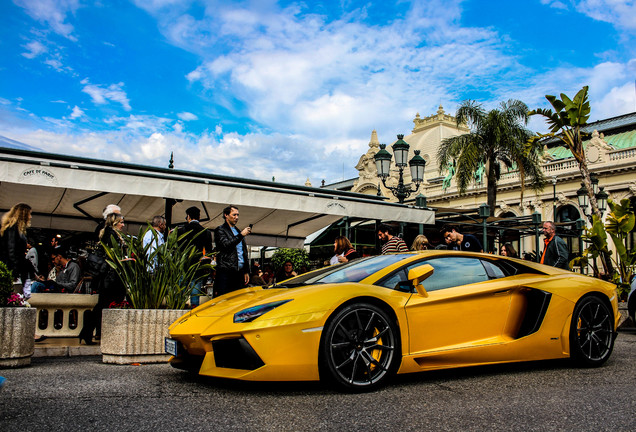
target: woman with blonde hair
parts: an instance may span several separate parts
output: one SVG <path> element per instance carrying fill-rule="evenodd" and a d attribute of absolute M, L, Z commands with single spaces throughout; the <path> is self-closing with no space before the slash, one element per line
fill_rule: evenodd
<path fill-rule="evenodd" d="M 331 265 L 339 263 L 346 263 L 351 260 L 359 257 L 358 253 L 353 247 L 351 243 L 347 237 L 343 236 L 337 236 L 334 241 L 334 249 L 335 255 L 331 258 L 330 263 Z"/>
<path fill-rule="evenodd" d="M 0 260 L 3 261 L 12 272 L 14 278 L 20 278 L 22 283 L 26 281 L 29 275 L 34 272 L 33 265 L 26 259 L 27 245 L 27 240 L 26 236 L 27 228 L 31 226 L 32 210 L 28 204 L 22 203 L 18 203 L 11 208 L 8 212 L 4 214 L 0 223 Z"/>
<path fill-rule="evenodd" d="M 412 251 L 425 250 L 429 249 L 430 245 L 430 244 L 426 236 L 422 234 L 419 234 L 414 240 L 412 244 L 411 249 Z"/>
<path fill-rule="evenodd" d="M 123 246 L 123 242 L 122 231 L 125 224 L 123 216 L 119 213 L 111 213 L 106 216 L 104 228 L 100 231 L 99 236 L 101 242 L 105 243 L 109 247 L 113 244 L 112 242 L 113 238 L 118 243 Z"/>
<path fill-rule="evenodd" d="M 87 345 L 93 345 L 93 332 L 95 329 L 95 338 L 99 340 L 101 337 L 101 330 L 102 312 L 104 308 L 108 308 L 112 303 L 121 303 L 125 300 L 126 290 L 115 269 L 109 267 L 107 272 L 99 284 L 99 294 L 98 301 L 90 316 L 85 316 L 84 325 L 79 335 L 80 343 L 84 340 Z M 111 213 L 106 216 L 104 228 L 99 232 L 99 238 L 103 245 L 111 247 L 115 244 L 119 244 L 122 248 L 125 247 L 122 231 L 124 227 L 124 218 L 122 214 L 118 213 Z"/>

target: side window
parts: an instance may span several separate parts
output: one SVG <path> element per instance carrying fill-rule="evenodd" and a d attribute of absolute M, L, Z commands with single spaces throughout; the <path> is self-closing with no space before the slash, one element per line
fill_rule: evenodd
<path fill-rule="evenodd" d="M 424 264 L 430 264 L 435 270 L 433 274 L 422 283 L 427 291 L 433 291 L 490 280 L 486 272 L 484 267 L 479 259 L 462 257 L 442 257 L 440 258 L 435 258 L 415 264 L 412 267 Z"/>
<path fill-rule="evenodd" d="M 441 257 L 416 262 L 396 272 L 384 279 L 378 282 L 378 285 L 394 290 L 400 290 L 399 283 L 407 281 L 408 272 L 412 269 L 425 264 L 430 264 L 434 269 L 434 273 L 422 283 L 428 292 L 485 281 L 492 279 L 486 271 L 481 260 L 475 258 L 457 257 Z M 498 271 L 501 277 L 505 276 L 498 267 L 494 266 L 493 272 Z"/>
<path fill-rule="evenodd" d="M 506 275 L 501 268 L 497 265 L 489 261 L 482 261 L 488 275 L 491 279 L 496 279 L 506 277 Z"/>
<path fill-rule="evenodd" d="M 403 269 L 399 269 L 401 270 L 397 271 L 383 280 L 379 281 L 378 285 L 394 290 L 400 290 L 398 284 L 399 282 L 408 281 L 407 276 Z"/>

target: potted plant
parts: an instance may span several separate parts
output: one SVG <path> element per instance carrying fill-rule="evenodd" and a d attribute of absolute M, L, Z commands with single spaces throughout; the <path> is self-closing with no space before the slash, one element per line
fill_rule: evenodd
<path fill-rule="evenodd" d="M 34 351 L 34 339 L 36 320 L 36 309 L 30 307 L 21 294 L 15 293 L 13 289 L 13 279 L 11 271 L 0 261 L 0 367 L 17 367 L 29 365 Z"/>
<path fill-rule="evenodd" d="M 168 336 L 168 326 L 184 314 L 191 291 L 191 284 L 201 278 L 202 271 L 212 269 L 211 265 L 202 263 L 200 254 L 192 243 L 193 237 L 185 239 L 186 234 L 179 235 L 177 229 L 171 232 L 164 243 L 152 250 L 149 245 L 144 247 L 142 239 L 150 227 L 141 229 L 138 236 L 125 236 L 123 249 L 119 244 L 104 245 L 108 264 L 115 270 L 126 288 L 130 308 L 117 308 L 103 310 L 101 348 L 104 362 L 121 364 L 163 362 L 170 358 L 164 351 L 164 337 Z"/>

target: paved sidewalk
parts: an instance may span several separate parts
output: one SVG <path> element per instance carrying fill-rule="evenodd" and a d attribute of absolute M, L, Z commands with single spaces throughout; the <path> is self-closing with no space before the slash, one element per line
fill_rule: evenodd
<path fill-rule="evenodd" d="M 40 342 L 35 342 L 34 352 L 33 357 L 63 357 L 86 356 L 97 356 L 101 355 L 101 349 L 98 341 L 95 345 L 87 345 L 79 342 L 79 338 L 67 338 L 49 337 Z"/>

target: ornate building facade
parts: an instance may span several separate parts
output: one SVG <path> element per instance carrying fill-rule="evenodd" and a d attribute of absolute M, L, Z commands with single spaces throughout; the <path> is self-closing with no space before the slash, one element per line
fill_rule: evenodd
<path fill-rule="evenodd" d="M 498 183 L 496 208 L 491 210 L 491 215 L 497 217 L 512 217 L 528 215 L 538 212 L 543 220 L 566 222 L 586 217 L 578 203 L 577 192 L 581 186 L 581 176 L 578 164 L 569 152 L 554 140 L 547 143 L 544 152 L 543 171 L 548 181 L 545 188 L 538 193 L 526 187 L 522 197 L 518 171 L 514 170 L 503 173 Z M 410 146 L 409 160 L 413 155 L 414 150 L 419 150 L 427 163 L 423 182 L 417 193 L 425 196 L 427 205 L 440 211 L 444 209 L 474 209 L 487 202 L 486 180 L 480 171 L 476 173 L 474 182 L 462 196 L 458 192 L 452 170 L 439 171 L 436 155 L 442 139 L 469 132 L 466 127 L 457 127 L 454 117 L 446 114 L 440 105 L 436 114 L 423 118 L 416 114 L 411 135 L 403 137 Z M 609 199 L 617 202 L 625 198 L 632 200 L 632 205 L 636 204 L 636 112 L 591 123 L 583 130 L 590 135 L 584 143 L 589 170 L 598 176 L 600 186 L 609 194 Z M 377 175 L 373 157 L 379 150 L 379 143 L 375 129 L 371 135 L 368 151 L 361 157 L 356 167 L 360 174 L 354 181 L 352 191 L 368 194 L 381 194 L 391 201 L 398 201 L 391 192 L 383 186 Z M 516 240 L 516 245 L 521 252 L 534 250 L 536 243 L 533 239 Z M 391 175 L 386 184 L 393 187 L 398 181 L 398 169 L 392 164 Z M 406 183 L 410 183 L 410 175 L 404 171 Z M 412 195 L 406 204 L 414 204 Z M 388 144 L 386 150 L 392 152 Z"/>

